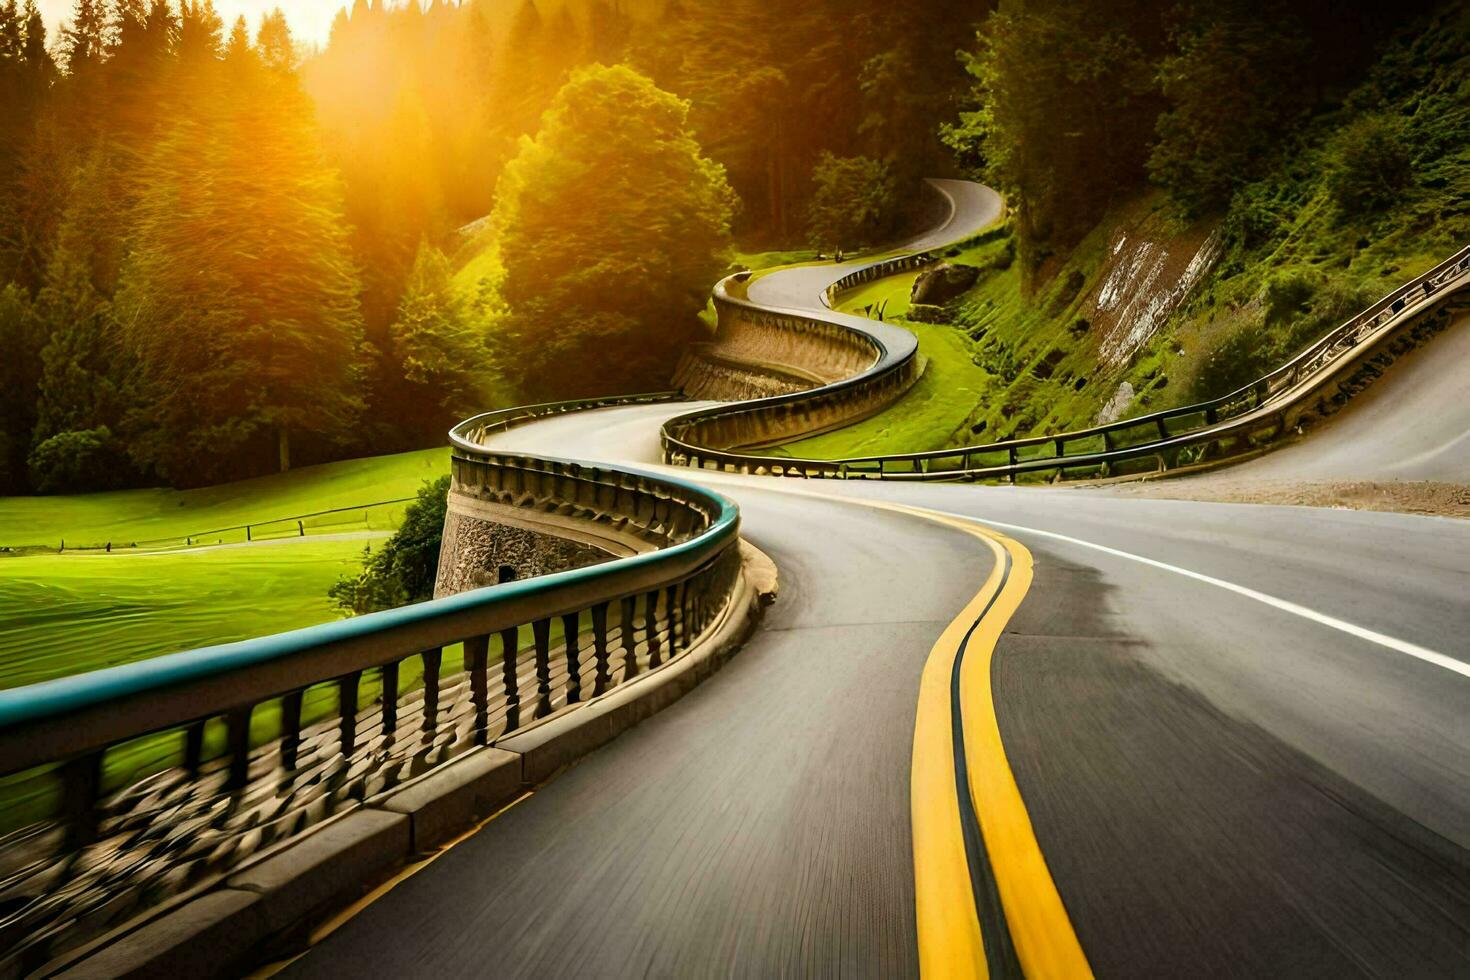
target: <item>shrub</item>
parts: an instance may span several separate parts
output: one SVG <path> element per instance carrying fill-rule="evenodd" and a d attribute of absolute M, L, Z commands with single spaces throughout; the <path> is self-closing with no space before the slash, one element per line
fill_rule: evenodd
<path fill-rule="evenodd" d="M 92 429 L 64 431 L 41 442 L 30 453 L 27 464 L 31 487 L 39 494 L 53 494 L 108 490 L 127 485 L 133 472 L 123 448 L 107 426 Z"/>
<path fill-rule="evenodd" d="M 1309 269 L 1291 268 L 1278 271 L 1269 278 L 1265 286 L 1264 295 L 1267 323 L 1273 325 L 1281 323 L 1306 311 L 1318 287 L 1318 279 Z"/>
<path fill-rule="evenodd" d="M 807 212 L 808 238 L 813 247 L 820 249 L 855 249 L 874 244 L 891 230 L 896 207 L 896 185 L 890 167 L 884 162 L 865 157 L 838 157 L 825 151 L 812 171 L 813 193 Z"/>
<path fill-rule="evenodd" d="M 1273 346 L 1264 324 L 1257 319 L 1251 318 L 1240 324 L 1212 349 L 1190 382 L 1188 401 L 1195 402 L 1222 396 L 1244 386 L 1267 372 L 1273 365 Z"/>
<path fill-rule="evenodd" d="M 402 525 L 375 555 L 366 550 L 363 571 L 355 577 L 343 577 L 329 589 L 328 595 L 340 609 L 349 614 L 362 614 L 432 599 L 440 551 L 450 478 L 445 476 L 421 486 L 415 501 L 407 508 Z"/>
<path fill-rule="evenodd" d="M 1413 162 L 1403 125 L 1393 117 L 1379 114 L 1359 117 L 1335 136 L 1326 150 L 1327 187 L 1342 216 L 1346 217 L 1392 204 L 1413 179 Z"/>

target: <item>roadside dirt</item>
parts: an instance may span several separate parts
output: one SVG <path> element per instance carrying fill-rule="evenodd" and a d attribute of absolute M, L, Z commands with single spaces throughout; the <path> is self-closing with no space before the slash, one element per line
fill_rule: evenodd
<path fill-rule="evenodd" d="M 1198 476 L 1189 479 L 1163 480 L 1111 485 L 1108 489 L 1120 495 L 1150 498 L 1273 504 L 1397 512 L 1470 519 L 1470 485 L 1424 481 L 1327 481 L 1321 482 L 1241 477 L 1219 474 Z"/>

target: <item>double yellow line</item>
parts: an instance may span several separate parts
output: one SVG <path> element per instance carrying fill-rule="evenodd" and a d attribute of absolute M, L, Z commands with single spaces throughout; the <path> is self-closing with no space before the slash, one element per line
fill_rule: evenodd
<path fill-rule="evenodd" d="M 1032 584 L 1032 555 L 1021 543 L 978 523 L 920 507 L 780 485 L 771 489 L 784 494 L 910 515 L 958 530 L 985 543 L 996 560 L 986 583 L 947 627 L 932 649 L 922 674 L 913 747 L 911 801 L 920 973 L 927 978 L 1028 977 L 1034 980 L 1093 977 L 1091 970 L 1047 865 L 1005 753 L 993 696 L 991 670 L 995 645 Z"/>
<path fill-rule="evenodd" d="M 1032 584 L 1032 559 L 1028 550 L 1015 541 L 989 529 L 919 508 L 896 508 L 956 528 L 985 542 L 995 557 L 995 566 L 981 589 L 941 636 L 930 653 L 922 678 L 914 740 L 911 791 L 920 972 L 927 978 L 1009 976 L 1040 978 L 1091 977 L 1090 968 L 1046 864 L 1005 753 L 992 694 L 991 667 L 995 645 Z"/>

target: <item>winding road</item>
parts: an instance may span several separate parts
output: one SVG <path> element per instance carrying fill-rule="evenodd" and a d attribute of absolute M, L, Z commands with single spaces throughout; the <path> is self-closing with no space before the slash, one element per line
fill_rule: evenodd
<path fill-rule="evenodd" d="M 668 976 L 915 975 L 927 938 L 914 880 L 928 845 L 913 821 L 912 785 L 936 760 L 914 750 L 925 669 L 946 645 L 942 636 L 999 567 L 982 534 L 1012 539 L 1035 575 L 1014 614 L 1000 622 L 987 673 L 1004 756 L 1064 912 L 1060 915 L 1096 975 L 1466 976 L 1470 960 L 1470 522 L 1380 513 L 1121 497 L 1104 491 L 771 479 L 679 470 L 737 499 L 745 535 L 778 563 L 781 597 L 744 650 L 699 689 L 547 783 L 357 913 L 289 968 L 297 976 Z M 1333 426 L 1358 426 L 1358 439 L 1314 438 L 1254 463 L 1309 475 L 1350 451 L 1374 452 L 1363 432 L 1396 442 L 1422 408 L 1414 392 L 1460 392 L 1436 407 L 1434 443 L 1395 458 L 1395 477 L 1466 480 L 1470 358 L 1436 356 L 1470 337 L 1463 323 L 1390 376 L 1406 397 L 1380 395 Z M 561 416 L 497 436 L 496 446 L 655 468 L 660 422 L 690 406 L 663 404 Z M 1043 974 L 1029 955 L 1064 936 L 1030 934 L 1003 881 L 1014 854 L 995 847 L 985 827 L 1015 950 L 981 913 L 989 972 Z M 832 265 L 772 274 L 752 283 L 752 300 L 820 310 L 820 289 L 853 266 Z M 982 187 L 962 197 L 953 222 L 980 228 L 999 204 Z"/>

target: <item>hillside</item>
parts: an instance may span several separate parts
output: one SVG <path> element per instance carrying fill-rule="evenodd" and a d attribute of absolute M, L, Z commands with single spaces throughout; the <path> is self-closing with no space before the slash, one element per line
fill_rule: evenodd
<path fill-rule="evenodd" d="M 1193 220 L 1183 218 L 1164 191 L 1146 191 L 1112 208 L 1070 251 L 1050 257 L 1028 286 L 1019 260 L 1015 233 L 950 259 L 981 270 L 976 286 L 941 309 L 908 310 L 911 275 L 879 283 L 844 298 L 844 309 L 880 308 L 918 332 L 930 368 L 914 392 L 899 405 L 861 425 L 785 447 L 794 455 L 831 456 L 920 450 L 1072 429 L 1221 395 L 1269 369 L 1399 283 L 1430 267 L 1470 239 L 1470 13 L 1453 5 L 1392 42 L 1365 79 L 1338 104 L 1311 117 L 1268 176 L 1240 185 L 1226 211 Z"/>

